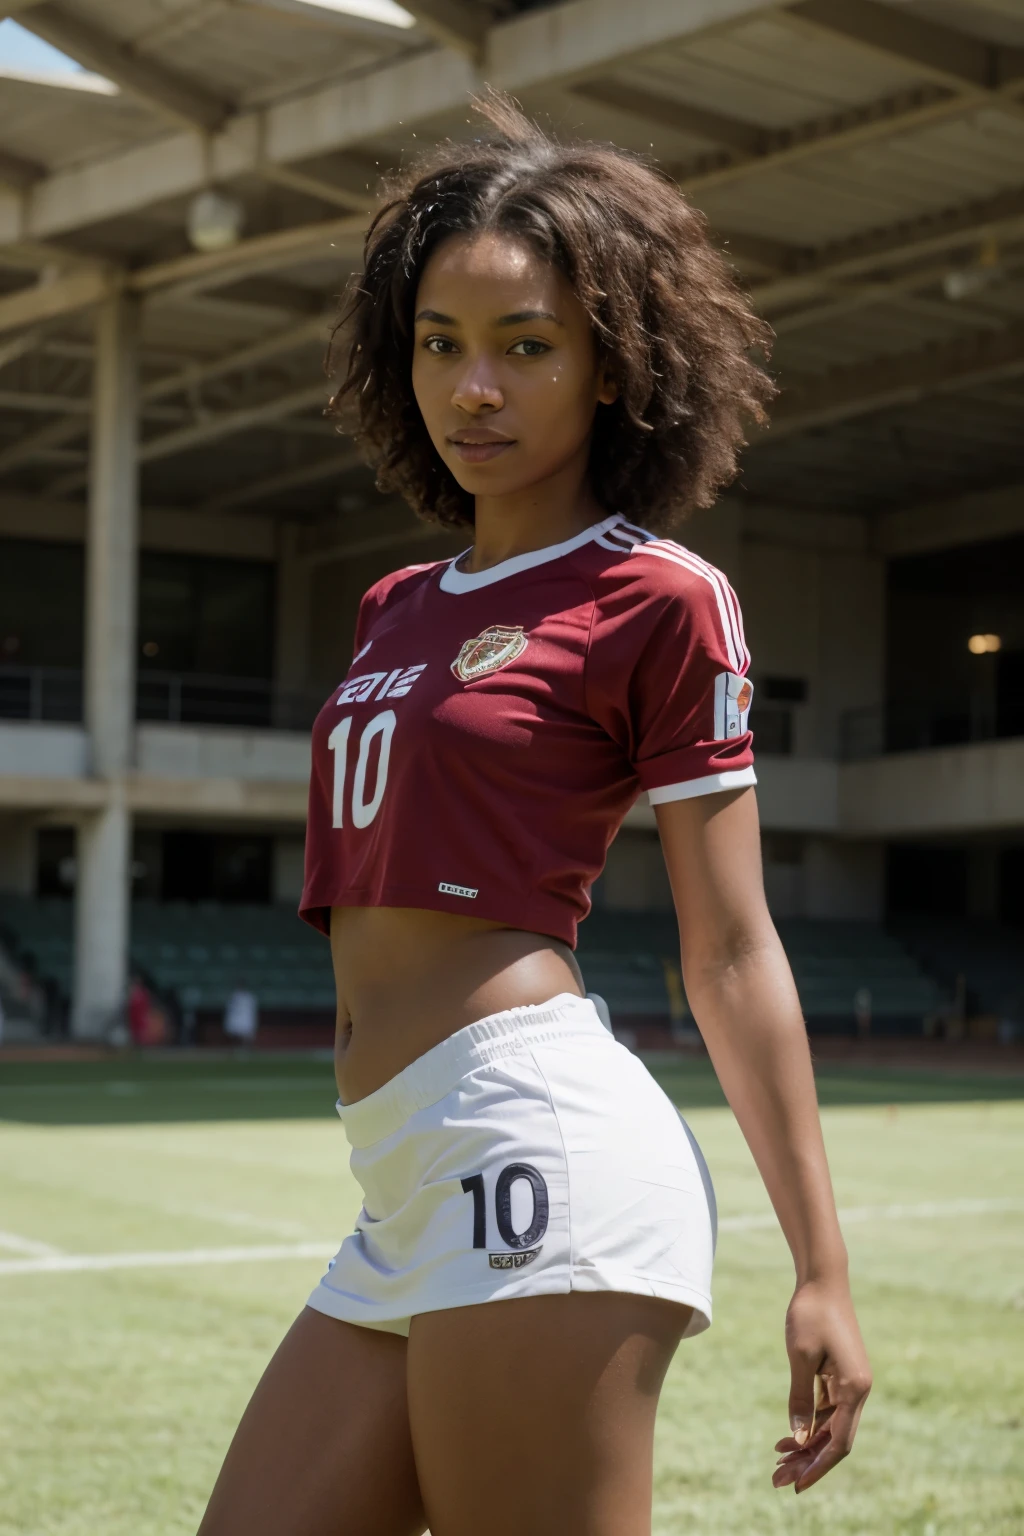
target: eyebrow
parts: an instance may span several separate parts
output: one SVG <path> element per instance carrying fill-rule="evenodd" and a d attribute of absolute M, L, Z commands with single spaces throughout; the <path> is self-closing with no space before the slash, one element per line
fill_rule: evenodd
<path fill-rule="evenodd" d="M 538 310 L 524 310 L 499 317 L 495 324 L 500 328 L 521 324 L 530 321 L 543 320 L 550 321 L 558 325 L 564 325 L 553 312 Z M 426 321 L 455 327 L 459 322 L 453 317 L 431 309 L 423 309 L 415 317 L 417 321 Z"/>

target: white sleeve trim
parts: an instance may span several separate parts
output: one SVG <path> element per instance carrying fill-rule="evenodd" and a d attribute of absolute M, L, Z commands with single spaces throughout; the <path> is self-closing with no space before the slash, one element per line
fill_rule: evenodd
<path fill-rule="evenodd" d="M 707 794 L 756 785 L 757 781 L 753 765 L 740 769 L 727 771 L 652 789 L 648 792 L 649 804 L 654 805 L 702 796 Z"/>

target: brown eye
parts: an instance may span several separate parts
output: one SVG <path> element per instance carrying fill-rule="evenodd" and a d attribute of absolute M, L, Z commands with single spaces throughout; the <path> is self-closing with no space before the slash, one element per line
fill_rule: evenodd
<path fill-rule="evenodd" d="M 537 339 L 529 338 L 516 342 L 509 350 L 510 354 L 529 357 L 538 357 L 551 350 L 548 344 Z"/>

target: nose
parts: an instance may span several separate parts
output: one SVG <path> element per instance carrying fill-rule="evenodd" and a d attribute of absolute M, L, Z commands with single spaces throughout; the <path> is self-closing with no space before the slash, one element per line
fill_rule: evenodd
<path fill-rule="evenodd" d="M 503 395 L 492 364 L 485 356 L 466 360 L 466 366 L 461 370 L 452 393 L 452 404 L 468 414 L 474 415 L 481 412 L 501 409 L 504 403 Z"/>

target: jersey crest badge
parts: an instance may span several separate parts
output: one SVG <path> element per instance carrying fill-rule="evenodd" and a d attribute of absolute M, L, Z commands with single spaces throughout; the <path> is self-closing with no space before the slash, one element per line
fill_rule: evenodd
<path fill-rule="evenodd" d="M 528 641 L 522 626 L 490 625 L 475 638 L 465 641 L 451 667 L 453 674 L 460 680 L 467 683 L 497 671 L 506 666 L 519 657 L 527 647 Z"/>

